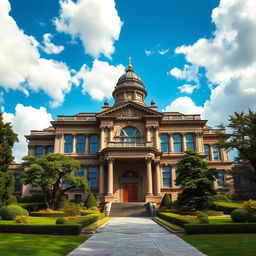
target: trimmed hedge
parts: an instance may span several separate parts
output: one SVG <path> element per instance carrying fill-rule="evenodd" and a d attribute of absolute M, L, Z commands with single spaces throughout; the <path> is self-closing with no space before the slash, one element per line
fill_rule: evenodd
<path fill-rule="evenodd" d="M 105 217 L 104 213 L 94 213 L 96 214 L 92 214 L 78 218 L 71 220 L 66 223 L 71 224 L 77 224 L 82 226 L 83 227 L 88 226 L 88 225 L 93 223 Z"/>
<path fill-rule="evenodd" d="M 0 216 L 1 216 L 3 220 L 14 220 L 16 216 L 29 216 L 29 214 L 27 210 L 17 205 L 7 205 L 9 206 L 4 206 L 1 208 L 0 209 Z"/>
<path fill-rule="evenodd" d="M 158 217 L 159 217 L 170 222 L 178 225 L 184 227 L 185 224 L 191 223 L 195 222 L 193 220 L 186 217 L 184 217 L 180 215 L 167 212 L 166 213 L 164 212 L 158 212 Z"/>
<path fill-rule="evenodd" d="M 256 223 L 232 223 L 228 224 L 186 224 L 184 227 L 187 234 L 218 234 L 237 233 L 256 233 Z"/>
<path fill-rule="evenodd" d="M 187 215 L 196 216 L 201 213 L 207 214 L 209 216 L 221 216 L 225 213 L 222 211 L 209 210 L 205 211 L 183 211 L 176 209 L 169 209 L 171 210 L 166 210 L 163 212 L 169 212 L 180 215 Z"/>
<path fill-rule="evenodd" d="M 234 211 L 236 209 L 240 208 L 242 207 L 237 207 L 233 206 L 235 207 L 222 205 L 221 206 L 222 202 L 215 202 L 214 205 L 214 209 L 217 211 L 222 211 L 226 214 L 231 214 L 233 210 Z"/>
<path fill-rule="evenodd" d="M 26 224 L 8 225 L 2 224 L 4 225 L 0 225 L 0 232 L 3 233 L 13 233 L 34 234 L 40 234 L 69 235 L 79 235 L 81 231 L 82 227 L 81 225 L 53 225 L 28 225 Z"/>
<path fill-rule="evenodd" d="M 37 203 L 18 203 L 17 205 L 21 206 L 22 207 L 30 212 L 32 211 L 36 211 L 41 210 L 46 208 L 46 206 L 44 202 L 41 202 Z"/>
<path fill-rule="evenodd" d="M 63 213 L 49 212 L 50 213 L 44 212 L 46 213 L 36 212 L 30 212 L 30 214 L 29 215 L 33 217 L 67 217 L 68 215 Z"/>

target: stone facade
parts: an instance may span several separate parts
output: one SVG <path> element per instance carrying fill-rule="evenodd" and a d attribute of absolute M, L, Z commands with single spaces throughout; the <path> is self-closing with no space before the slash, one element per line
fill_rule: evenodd
<path fill-rule="evenodd" d="M 113 93 L 115 104 L 111 108 L 106 101 L 100 112 L 96 113 L 81 113 L 71 116 L 59 115 L 57 121 L 52 121 L 52 126 L 41 131 L 31 131 L 31 134 L 26 136 L 28 143 L 28 155 L 35 155 L 39 157 L 43 154 L 50 152 L 65 154 L 78 160 L 82 166 L 79 175 L 83 175 L 88 178 L 92 189 L 100 202 L 149 201 L 159 202 L 166 191 L 175 200 L 180 190 L 175 184 L 175 167 L 188 147 L 194 148 L 202 158 L 206 158 L 210 167 L 217 168 L 220 174 L 219 178 L 214 185 L 216 189 L 222 190 L 225 179 L 225 170 L 231 169 L 231 163 L 225 150 L 218 150 L 214 145 L 221 139 L 229 137 L 224 130 L 212 129 L 206 125 L 207 121 L 201 119 L 200 115 L 186 115 L 176 112 L 158 112 L 154 100 L 149 107 L 144 102 L 147 95 L 145 88 L 141 80 L 129 66 L 125 74 L 120 77 Z M 77 189 L 68 193 L 69 198 L 84 197 L 83 193 Z M 26 189 L 25 194 L 30 194 L 30 190 Z"/>

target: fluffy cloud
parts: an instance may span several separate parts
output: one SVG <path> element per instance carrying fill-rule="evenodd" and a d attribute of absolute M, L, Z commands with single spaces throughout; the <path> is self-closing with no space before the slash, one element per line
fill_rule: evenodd
<path fill-rule="evenodd" d="M 52 105 L 55 107 L 59 105 L 63 102 L 65 93 L 69 92 L 71 88 L 71 77 L 69 69 L 64 63 L 52 60 L 41 58 L 38 50 L 39 44 L 33 37 L 25 34 L 17 25 L 14 19 L 9 14 L 11 7 L 8 0 L 1 0 L 0 17 L 0 85 L 6 89 L 20 90 L 29 95 L 29 90 L 36 91 L 42 90 L 53 98 Z"/>
<path fill-rule="evenodd" d="M 154 51 L 150 50 L 145 49 L 145 55 L 148 56 L 153 54 L 153 52 Z"/>
<path fill-rule="evenodd" d="M 195 89 L 198 88 L 198 85 L 184 84 L 183 86 L 179 86 L 178 88 L 182 94 L 183 93 L 192 94 Z"/>
<path fill-rule="evenodd" d="M 101 100 L 105 97 L 111 98 L 112 92 L 116 84 L 118 79 L 125 71 L 125 67 L 121 64 L 116 66 L 111 65 L 107 62 L 96 60 L 94 60 L 92 68 L 90 68 L 86 65 L 83 65 L 78 73 L 74 77 L 73 81 L 77 86 L 82 81 L 83 93 L 89 93 L 92 98 L 97 100 Z"/>
<path fill-rule="evenodd" d="M 58 46 L 52 43 L 51 40 L 53 37 L 53 35 L 49 33 L 47 33 L 43 35 L 43 42 L 44 46 L 42 47 L 43 51 L 47 53 L 48 54 L 57 54 L 61 53 L 64 49 L 64 47 L 62 45 Z"/>
<path fill-rule="evenodd" d="M 188 64 L 184 65 L 184 69 L 183 70 L 175 67 L 169 71 L 169 74 L 173 76 L 178 79 L 185 80 L 189 82 L 194 82 L 198 83 L 199 82 L 198 75 L 199 68 L 197 66 L 193 65 L 186 65 Z"/>
<path fill-rule="evenodd" d="M 19 142 L 14 145 L 13 152 L 16 161 L 20 162 L 23 156 L 27 155 L 28 150 L 26 140 L 24 136 L 30 134 L 30 130 L 40 130 L 48 127 L 51 125 L 50 122 L 52 118 L 51 114 L 47 113 L 47 111 L 43 106 L 38 109 L 34 108 L 31 106 L 24 106 L 21 104 L 17 104 L 15 110 L 15 114 L 3 112 L 3 118 L 5 122 L 9 122 L 12 124 L 13 130 L 17 133 L 19 138 Z"/>
<path fill-rule="evenodd" d="M 184 54 L 187 61 L 193 65 L 205 68 L 207 81 L 215 85 L 211 92 L 210 99 L 204 103 L 203 117 L 209 119 L 210 124 L 214 125 L 227 121 L 228 115 L 236 111 L 248 110 L 247 108 L 256 109 L 256 89 L 255 85 L 256 69 L 256 10 L 256 0 L 221 0 L 219 6 L 212 11 L 212 21 L 217 26 L 211 39 L 202 38 L 192 45 L 188 46 L 181 46 L 176 49 L 176 53 Z"/>
<path fill-rule="evenodd" d="M 169 51 L 169 49 L 160 49 L 162 50 L 158 50 L 158 52 L 160 55 L 164 55 L 168 53 Z"/>
<path fill-rule="evenodd" d="M 168 112 L 179 112 L 185 114 L 201 114 L 203 109 L 202 107 L 199 107 L 195 105 L 195 104 L 190 97 L 180 97 L 175 100 L 168 106 L 164 109 L 161 111 Z"/>
<path fill-rule="evenodd" d="M 60 16 L 54 20 L 57 31 L 66 33 L 70 35 L 74 38 L 80 38 L 85 48 L 85 52 L 96 58 L 101 54 L 105 55 L 106 57 L 111 58 L 111 54 L 115 51 L 114 44 L 115 40 L 118 40 L 122 25 L 120 18 L 116 9 L 114 0 L 79 0 L 75 2 L 71 0 L 60 0 Z"/>

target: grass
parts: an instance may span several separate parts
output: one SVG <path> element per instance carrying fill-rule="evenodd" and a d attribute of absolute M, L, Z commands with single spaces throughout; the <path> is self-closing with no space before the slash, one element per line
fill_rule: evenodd
<path fill-rule="evenodd" d="M 214 205 L 226 207 L 237 208 L 243 208 L 243 203 L 241 202 L 228 202 L 218 201 L 213 202 L 216 204 Z"/>
<path fill-rule="evenodd" d="M 229 217 L 208 217 L 209 221 L 209 224 L 220 224 L 225 223 L 223 224 L 229 223 L 233 223 L 231 218 Z"/>
<path fill-rule="evenodd" d="M 256 234 L 223 234 L 221 235 L 194 235 L 186 236 L 182 237 L 182 239 L 194 246 L 204 253 L 209 256 L 225 256 L 229 255 L 236 256 L 250 256 L 255 255 L 256 249 Z"/>
<path fill-rule="evenodd" d="M 74 249 L 83 242 L 88 239 L 88 237 L 82 236 L 65 236 L 43 235 L 31 235 L 9 234 L 0 234 L 0 249 L 1 255 L 16 256 L 28 255 L 31 256 L 43 256 L 47 255 L 54 256 L 61 256 L 66 255 Z"/>
<path fill-rule="evenodd" d="M 29 217 L 28 220 L 29 220 L 27 224 L 36 225 L 48 225 L 55 224 L 55 222 L 57 218 L 51 217 Z M 11 224 L 18 224 L 13 221 L 15 220 L 0 220 L 0 224 L 6 224 L 10 225 Z"/>
<path fill-rule="evenodd" d="M 84 230 L 87 231 L 93 231 L 100 227 L 101 226 L 105 223 L 110 220 L 110 217 L 106 217 L 98 221 L 87 226 Z"/>
<path fill-rule="evenodd" d="M 176 231 L 180 231 L 184 230 L 180 227 L 169 222 L 158 217 L 155 217 L 152 219 L 156 220 L 166 226 L 172 230 Z"/>

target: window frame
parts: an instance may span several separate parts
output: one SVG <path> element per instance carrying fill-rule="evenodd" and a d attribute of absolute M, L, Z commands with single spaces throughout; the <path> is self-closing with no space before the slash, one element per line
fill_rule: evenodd
<path fill-rule="evenodd" d="M 170 166 L 163 166 L 162 169 L 162 184 L 163 188 L 170 188 L 172 187 L 172 183 L 171 168 Z M 166 182 L 167 179 L 168 183 L 167 181 L 168 186 L 165 186 Z M 165 174 L 168 174 L 166 177 Z"/>
<path fill-rule="evenodd" d="M 92 154 L 96 154 L 99 150 L 99 136 L 96 134 L 91 134 L 89 137 L 89 153 Z M 93 136 L 94 137 L 97 138 L 97 142 L 95 141 L 96 142 L 92 141 Z"/>
<path fill-rule="evenodd" d="M 35 147 L 35 156 L 38 158 L 42 158 L 43 154 L 44 156 L 45 150 L 44 146 L 41 146 L 39 145 Z M 37 151 L 40 147 L 42 150 L 42 152 L 38 153 L 38 151 Z"/>
<path fill-rule="evenodd" d="M 169 135 L 165 133 L 164 133 L 160 135 L 160 148 L 161 152 L 166 153 L 168 153 L 170 151 L 169 142 Z M 168 140 L 164 141 L 164 139 L 162 142 L 162 138 L 166 138 Z"/>
<path fill-rule="evenodd" d="M 193 133 L 188 133 L 188 135 L 187 133 L 185 137 L 186 139 L 186 149 L 190 149 L 189 148 L 195 151 L 196 150 L 195 145 L 195 137 Z M 192 138 L 192 140 L 187 139 L 189 138 Z M 191 148 L 191 144 L 193 145 Z"/>
<path fill-rule="evenodd" d="M 64 154 L 69 154 L 73 152 L 73 135 L 71 134 L 65 134 L 64 137 Z M 70 137 L 71 139 L 71 143 L 70 141 L 66 141 L 66 137 L 67 138 Z M 70 148 L 70 150 L 66 150 L 68 149 Z"/>
<path fill-rule="evenodd" d="M 205 160 L 210 160 L 210 145 L 208 144 L 204 144 L 204 153 L 206 155 Z M 208 153 L 206 150 L 205 151 L 206 147 L 208 147 Z"/>
<path fill-rule="evenodd" d="M 182 142 L 182 138 L 181 134 L 177 133 L 173 134 L 173 147 L 174 153 L 182 153 L 183 151 Z M 177 144 L 178 146 L 179 144 L 180 151 L 176 151 Z M 175 140 L 175 136 L 178 136 L 180 140 L 179 141 Z"/>
<path fill-rule="evenodd" d="M 83 154 L 85 153 L 86 137 L 84 134 L 78 134 L 76 140 L 76 153 L 79 154 Z M 83 142 L 79 141 L 79 138 L 82 138 L 81 137 L 85 138 L 81 141 Z"/>
<path fill-rule="evenodd" d="M 98 187 L 98 166 L 89 166 L 87 169 L 87 179 L 91 190 L 92 189 L 97 189 Z M 91 180 L 94 180 L 95 182 L 95 188 L 94 186 L 92 187 L 90 183 Z M 92 174 L 95 173 L 95 177 L 90 177 L 91 173 Z M 92 169 L 90 170 L 94 169 L 95 171 L 94 170 L 93 172 L 89 170 Z"/>

